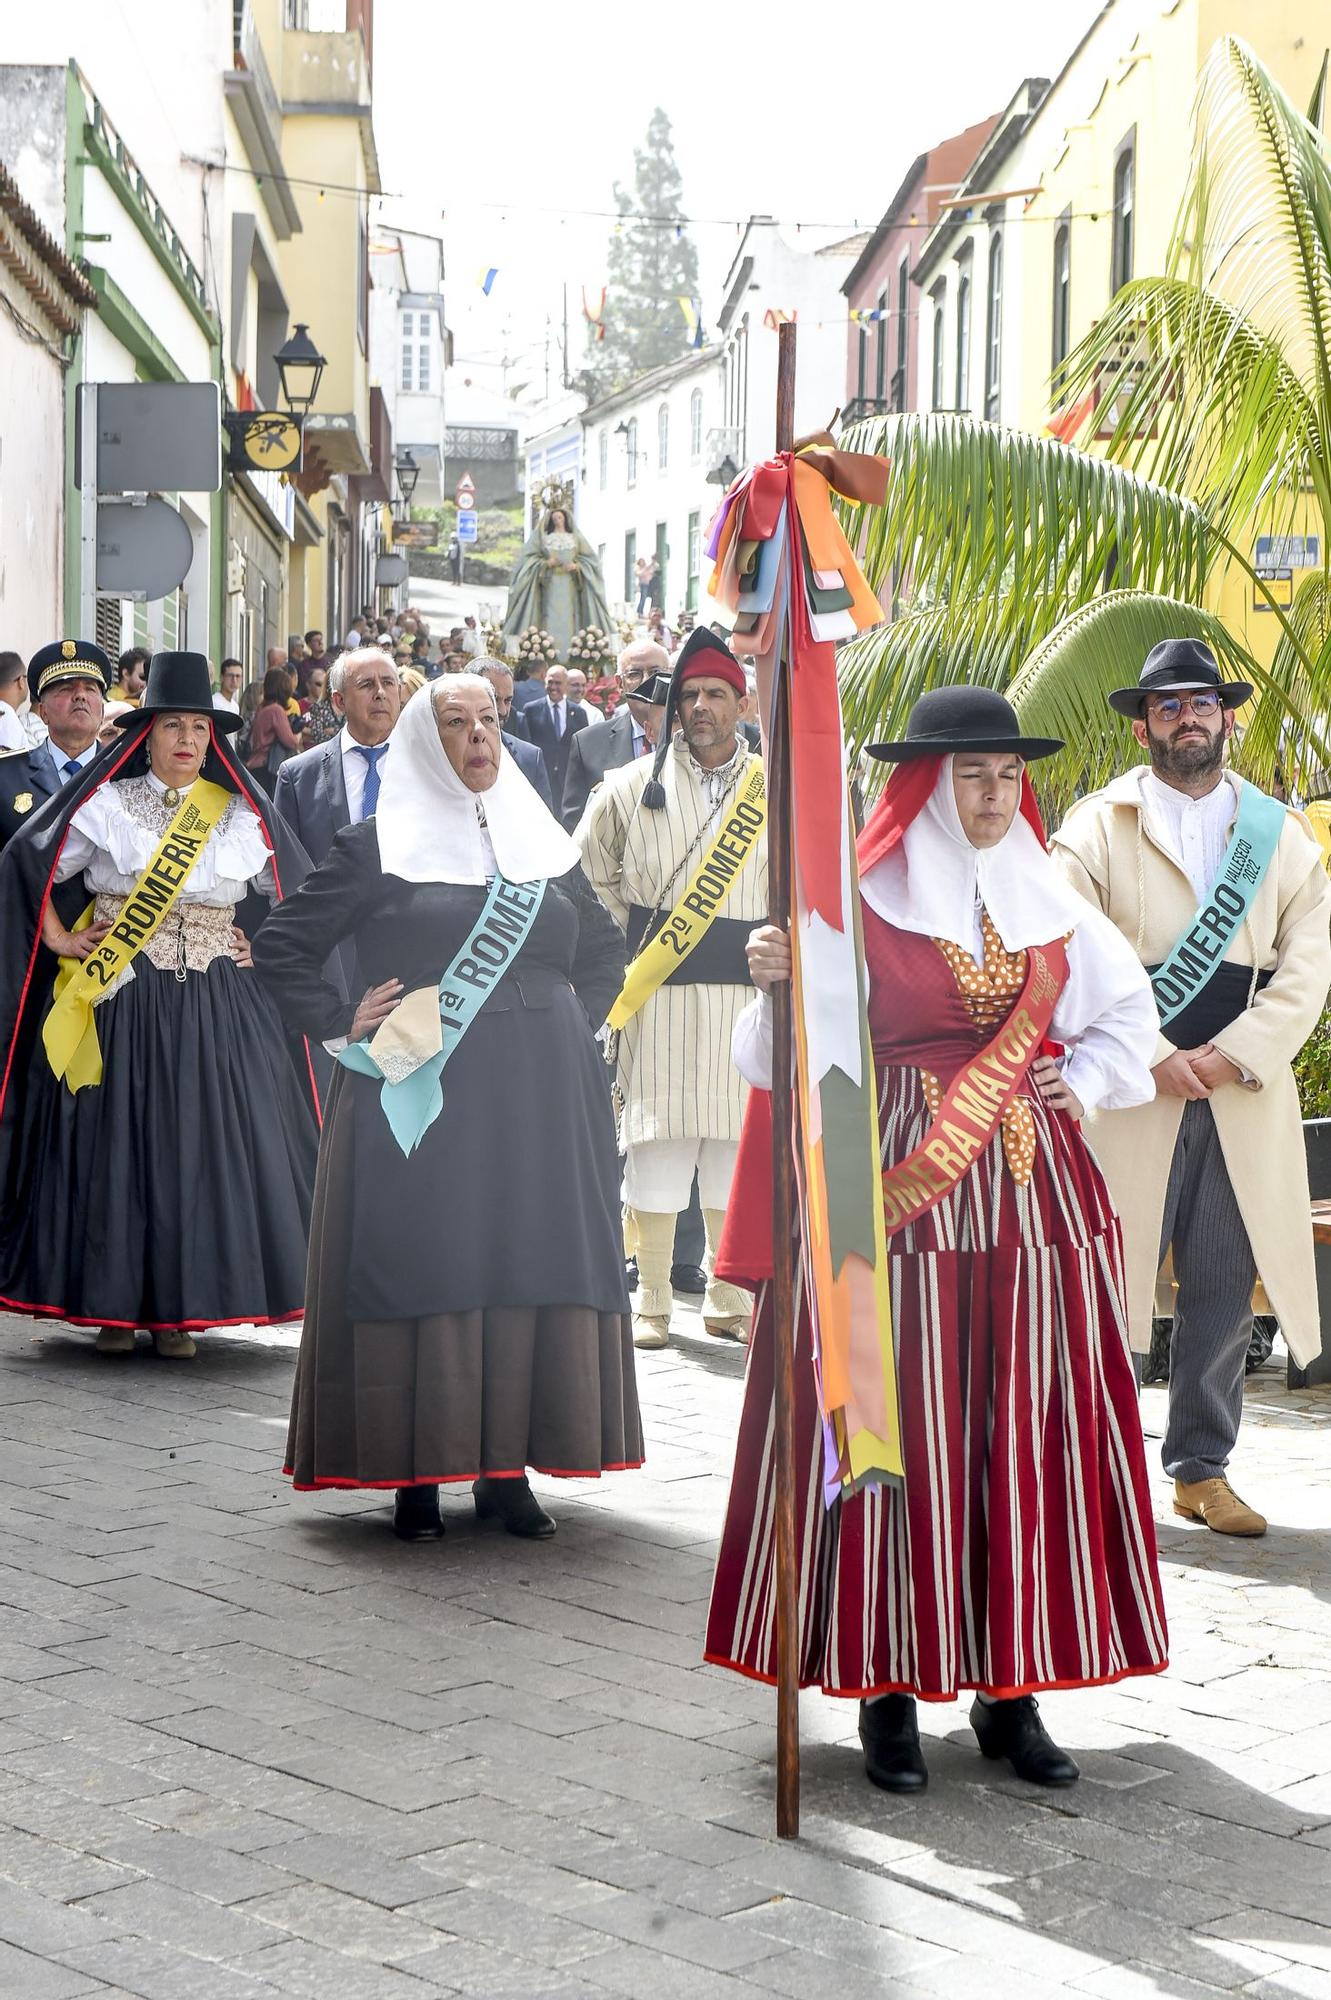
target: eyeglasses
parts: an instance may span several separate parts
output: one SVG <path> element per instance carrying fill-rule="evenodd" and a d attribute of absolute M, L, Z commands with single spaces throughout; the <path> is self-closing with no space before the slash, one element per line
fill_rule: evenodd
<path fill-rule="evenodd" d="M 1186 708 L 1196 717 L 1211 716 L 1221 707 L 1221 697 L 1217 692 L 1201 691 L 1181 696 L 1166 696 L 1152 699 L 1149 704 L 1149 712 L 1155 717 L 1168 723 L 1175 722 Z"/>

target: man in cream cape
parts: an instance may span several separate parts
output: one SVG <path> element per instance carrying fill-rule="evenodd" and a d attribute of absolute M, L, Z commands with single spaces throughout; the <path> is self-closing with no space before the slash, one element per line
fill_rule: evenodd
<path fill-rule="evenodd" d="M 613 1008 L 609 1025 L 617 1029 L 616 1084 L 623 1106 L 621 1145 L 625 1154 L 626 1250 L 636 1256 L 640 1280 L 634 1315 L 634 1344 L 647 1348 L 667 1345 L 672 1303 L 671 1260 L 677 1214 L 688 1205 L 696 1169 L 706 1231 L 709 1281 L 702 1314 L 709 1333 L 747 1338 L 752 1303 L 748 1294 L 710 1276 L 738 1148 L 746 1090 L 729 1054 L 736 1017 L 753 995 L 745 951 L 749 930 L 768 914 L 765 803 L 755 808 L 748 795 L 761 792 L 761 762 L 737 727 L 746 688 L 741 666 L 713 633 L 696 631 L 677 657 L 656 754 L 609 773 L 589 800 L 575 833 L 585 872 L 606 907 L 628 933 L 630 965 L 622 1027 Z M 671 921 L 719 841 L 723 843 L 717 879 L 695 901 L 708 911 L 705 930 L 695 910 Z M 667 930 L 696 938 L 687 956 L 669 962 L 652 940 Z M 670 973 L 641 998 L 631 983 L 654 963 Z"/>
<path fill-rule="evenodd" d="M 1123 1221 L 1133 1348 L 1148 1349 L 1156 1274 L 1171 1246 L 1177 1290 L 1163 1464 L 1175 1482 L 1175 1511 L 1224 1534 L 1261 1535 L 1267 1523 L 1230 1488 L 1225 1471 L 1239 1431 L 1254 1282 L 1259 1274 L 1292 1356 L 1305 1365 L 1321 1351 L 1307 1172 L 1292 1062 L 1318 1020 L 1331 982 L 1331 887 L 1309 824 L 1226 769 L 1225 748 L 1250 686 L 1222 681 L 1211 650 L 1191 638 L 1164 641 L 1147 656 L 1138 685 L 1109 697 L 1150 759 L 1073 807 L 1051 848 L 1070 881 L 1116 923 L 1151 972 L 1162 1023 L 1153 1072 L 1158 1092 L 1153 1103 L 1097 1117 L 1088 1133 Z"/>

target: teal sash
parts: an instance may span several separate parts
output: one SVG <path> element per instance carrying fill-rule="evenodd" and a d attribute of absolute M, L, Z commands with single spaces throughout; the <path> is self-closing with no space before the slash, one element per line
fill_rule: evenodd
<path fill-rule="evenodd" d="M 387 1067 L 374 1058 L 372 1042 L 349 1042 L 336 1059 L 355 1073 L 382 1079 L 381 1104 L 392 1133 L 403 1153 L 410 1156 L 442 1109 L 442 1074 L 486 1000 L 520 953 L 540 911 L 546 887 L 544 878 L 528 884 L 514 884 L 497 874 L 473 931 L 439 980 L 438 999 L 442 1046 L 416 1062 L 395 1055 Z"/>
<path fill-rule="evenodd" d="M 1162 1029 L 1168 1025 L 1206 987 L 1247 915 L 1276 852 L 1287 812 L 1281 803 L 1245 781 L 1241 788 L 1239 812 L 1219 872 L 1205 899 L 1165 962 L 1150 977 Z"/>

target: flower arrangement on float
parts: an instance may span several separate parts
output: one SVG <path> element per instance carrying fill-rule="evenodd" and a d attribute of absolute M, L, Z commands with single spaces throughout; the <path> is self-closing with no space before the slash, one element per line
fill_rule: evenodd
<path fill-rule="evenodd" d="M 553 636 L 542 628 L 534 625 L 525 629 L 518 639 L 516 657 L 519 664 L 528 665 L 543 663 L 548 666 L 559 662 L 559 647 Z"/>
<path fill-rule="evenodd" d="M 581 629 L 573 635 L 568 647 L 567 664 L 583 667 L 591 679 L 614 661 L 616 649 L 610 634 L 602 628 L 593 624 Z"/>

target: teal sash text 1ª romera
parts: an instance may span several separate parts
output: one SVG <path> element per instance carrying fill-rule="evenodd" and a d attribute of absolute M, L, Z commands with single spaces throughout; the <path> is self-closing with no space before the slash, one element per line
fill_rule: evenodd
<path fill-rule="evenodd" d="M 351 1042 L 338 1053 L 338 1061 L 354 1072 L 382 1080 L 381 1103 L 392 1133 L 403 1153 L 410 1156 L 442 1109 L 442 1073 L 487 999 L 521 952 L 541 907 L 546 887 L 544 879 L 517 885 L 496 874 L 477 923 L 438 983 L 438 1004 L 441 1044 L 419 1057 L 396 1055 L 387 1064 L 376 1061 L 372 1043 Z"/>

